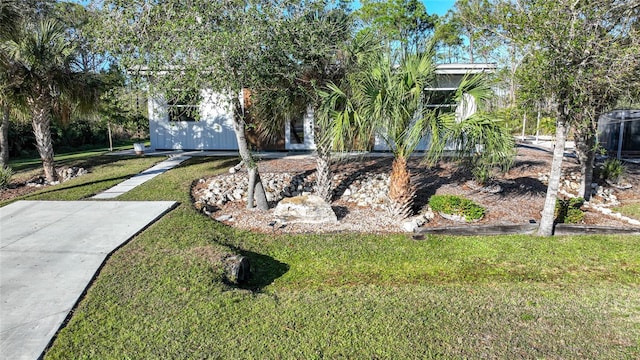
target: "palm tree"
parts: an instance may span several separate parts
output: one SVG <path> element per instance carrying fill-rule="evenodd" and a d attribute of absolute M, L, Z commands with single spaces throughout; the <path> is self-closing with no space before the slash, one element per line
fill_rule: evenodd
<path fill-rule="evenodd" d="M 49 183 L 59 180 L 54 165 L 54 153 L 50 127 L 54 115 L 58 115 L 63 121 L 68 118 L 75 109 L 87 109 L 97 101 L 99 89 L 95 75 L 75 71 L 75 50 L 73 44 L 66 40 L 64 30 L 55 20 L 44 20 L 32 28 L 27 29 L 21 38 L 8 41 L 2 45 L 11 62 L 12 76 L 16 79 L 9 89 L 13 93 L 12 97 L 20 102 L 29 109 L 37 148 L 43 163 L 45 178 Z"/>
<path fill-rule="evenodd" d="M 348 83 L 341 86 L 331 84 L 324 96 L 326 109 L 333 114 L 333 142 L 339 142 L 345 137 L 344 128 L 352 128 L 356 122 L 359 128 L 367 128 L 382 138 L 394 156 L 389 185 L 390 212 L 402 219 L 411 215 L 415 190 L 407 164 L 408 159 L 424 136 L 431 135 L 430 159 L 439 158 L 447 143 L 457 144 L 462 155 L 477 152 L 478 146 L 483 147 L 482 156 L 493 164 L 502 158 L 499 154 L 508 154 L 513 147 L 513 141 L 508 131 L 481 113 L 475 114 L 463 121 L 456 121 L 456 114 L 424 106 L 426 88 L 435 86 L 435 70 L 433 45 L 425 53 L 407 55 L 397 60 L 387 54 L 367 58 L 370 66 L 361 66 L 359 71 L 348 76 Z M 479 104 L 487 98 L 490 89 L 477 77 L 464 80 L 456 92 L 456 98 L 460 103 L 470 96 Z"/>
<path fill-rule="evenodd" d="M 405 218 L 410 214 L 415 190 L 411 184 L 411 176 L 407 164 L 408 157 L 412 154 L 426 130 L 426 126 L 434 118 L 432 113 L 422 106 L 423 89 L 435 80 L 435 68 L 431 54 L 426 53 L 422 55 L 410 55 L 400 60 L 399 66 L 389 55 L 385 54 L 367 58 L 368 63 L 361 67 L 358 72 L 348 76 L 348 81 L 340 87 L 332 83 L 325 94 L 325 107 L 330 113 L 333 108 L 333 143 L 340 143 L 349 136 L 344 130 L 354 128 L 367 129 L 381 137 L 393 154 L 394 158 L 390 175 L 389 196 L 391 203 L 391 213 Z"/>

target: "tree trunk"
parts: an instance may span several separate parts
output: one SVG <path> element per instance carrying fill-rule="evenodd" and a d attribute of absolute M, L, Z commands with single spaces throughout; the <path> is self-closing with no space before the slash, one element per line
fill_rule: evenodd
<path fill-rule="evenodd" d="M 412 207 L 415 194 L 415 190 L 411 183 L 411 176 L 407 164 L 407 159 L 402 156 L 397 156 L 393 161 L 390 177 L 389 190 L 388 194 L 391 201 L 391 209 L 392 214 L 401 218 L 408 218 L 412 213 Z"/>
<path fill-rule="evenodd" d="M 592 190 L 591 185 L 593 181 L 593 172 L 595 157 L 595 152 L 596 138 L 594 133 L 581 134 L 576 135 L 576 150 L 581 168 L 581 182 L 578 196 L 582 197 L 587 201 L 589 201 L 592 194 Z"/>
<path fill-rule="evenodd" d="M 2 120 L 0 124 L 0 167 L 8 166 L 9 157 L 9 153 L 8 132 L 10 124 L 9 122 L 10 112 L 10 108 L 8 104 L 4 104 L 2 107 Z"/>
<path fill-rule="evenodd" d="M 266 198 L 266 194 L 262 185 L 260 176 L 257 167 L 248 168 L 249 182 L 249 186 L 247 202 L 247 208 L 253 208 L 254 204 L 261 210 L 268 210 L 268 202 Z"/>
<path fill-rule="evenodd" d="M 316 170 L 317 174 L 316 179 L 316 194 L 328 202 L 331 202 L 333 196 L 331 184 L 331 178 L 332 178 L 330 166 L 331 166 L 330 151 L 329 151 L 319 144 L 316 159 Z"/>
<path fill-rule="evenodd" d="M 248 170 L 250 185 L 248 189 L 247 202 L 247 208 L 254 208 L 254 199 L 257 206 L 260 210 L 268 210 L 268 204 L 263 186 L 261 182 L 257 166 L 253 158 L 248 146 L 245 134 L 246 123 L 242 112 L 240 103 L 238 98 L 234 98 L 234 130 L 238 145 L 239 153 Z"/>
<path fill-rule="evenodd" d="M 36 146 L 43 163 L 44 174 L 46 181 L 50 183 L 58 181 L 58 175 L 55 170 L 53 145 L 50 127 L 51 119 L 51 112 L 48 106 L 49 102 L 44 95 L 40 95 L 35 101 L 30 104 L 33 110 L 32 114 L 33 116 L 32 125 L 36 142 Z"/>
<path fill-rule="evenodd" d="M 556 138 L 554 151 L 546 197 L 539 228 L 537 234 L 540 236 L 551 236 L 553 233 L 556 200 L 559 187 L 565 146 L 566 136 L 567 117 L 563 110 L 559 113 L 556 128 Z"/>

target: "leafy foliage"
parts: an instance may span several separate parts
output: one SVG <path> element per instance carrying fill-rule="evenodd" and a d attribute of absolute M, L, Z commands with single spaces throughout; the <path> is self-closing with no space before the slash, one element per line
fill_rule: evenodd
<path fill-rule="evenodd" d="M 626 167 L 624 166 L 623 162 L 617 159 L 613 159 L 609 158 L 604 163 L 600 171 L 600 175 L 603 181 L 611 181 L 617 184 L 621 180 L 624 175 L 626 171 Z"/>
<path fill-rule="evenodd" d="M 567 200 L 557 199 L 555 213 L 555 222 L 558 223 L 575 224 L 582 223 L 586 214 L 581 210 L 581 206 L 584 204 L 585 200 L 579 197 L 577 198 L 571 198 Z"/>
<path fill-rule="evenodd" d="M 416 0 L 362 0 L 362 5 L 357 13 L 362 20 L 371 27 L 389 44 L 399 45 L 402 49 L 404 53 L 423 51 L 428 45 L 429 34 L 433 31 L 437 19 L 437 15 L 429 15 L 423 2 Z"/>
<path fill-rule="evenodd" d="M 429 200 L 429 205 L 434 211 L 441 212 L 445 214 L 463 216 L 467 222 L 469 222 L 480 219 L 484 216 L 485 210 L 483 207 L 464 197 L 453 195 L 434 195 Z"/>
<path fill-rule="evenodd" d="M 6 187 L 9 183 L 13 175 L 13 171 L 11 167 L 7 166 L 4 166 L 0 167 L 0 189 L 2 189 Z"/>
<path fill-rule="evenodd" d="M 483 184 L 493 178 L 494 169 L 505 172 L 511 167 L 515 157 L 515 142 L 504 122 L 487 114 L 479 113 L 450 127 L 451 135 L 446 137 L 450 143 L 453 142 L 460 151 L 458 157 L 464 158 L 463 164 L 469 164 L 476 181 Z"/>
<path fill-rule="evenodd" d="M 554 104 L 556 115 L 556 138 L 558 151 L 554 153 L 548 189 L 539 229 L 539 234 L 548 236 L 552 234 L 555 203 L 562 161 L 562 151 L 566 133 L 565 128 L 573 127 L 577 151 L 584 179 L 581 191 L 584 197 L 589 197 L 594 154 L 597 117 L 611 107 L 630 90 L 638 87 L 640 64 L 640 30 L 637 25 L 640 12 L 640 0 L 585 1 L 563 0 L 486 0 L 483 5 L 466 12 L 466 20 L 478 27 L 505 40 L 505 45 L 520 49 L 525 54 L 516 71 L 520 89 L 532 100 L 547 101 Z"/>

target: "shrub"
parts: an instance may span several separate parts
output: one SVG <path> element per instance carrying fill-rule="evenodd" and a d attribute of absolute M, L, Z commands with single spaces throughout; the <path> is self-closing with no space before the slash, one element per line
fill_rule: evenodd
<path fill-rule="evenodd" d="M 445 214 L 463 216 L 468 222 L 482 218 L 486 210 L 481 206 L 468 199 L 454 195 L 435 195 L 430 198 L 429 203 L 430 207 L 435 211 L 441 212 Z"/>
<path fill-rule="evenodd" d="M 11 167 L 6 166 L 2 166 L 1 168 L 0 166 L 0 189 L 4 188 L 8 185 L 13 174 L 13 171 Z"/>
<path fill-rule="evenodd" d="M 620 160 L 616 159 L 607 159 L 604 164 L 600 173 L 603 181 L 609 180 L 615 183 L 618 183 L 626 172 L 626 168 Z"/>
<path fill-rule="evenodd" d="M 576 224 L 584 222 L 585 213 L 581 209 L 581 207 L 584 203 L 584 199 L 579 197 L 577 198 L 572 198 L 567 200 L 557 199 L 555 211 L 556 219 L 555 218 L 556 223 Z"/>

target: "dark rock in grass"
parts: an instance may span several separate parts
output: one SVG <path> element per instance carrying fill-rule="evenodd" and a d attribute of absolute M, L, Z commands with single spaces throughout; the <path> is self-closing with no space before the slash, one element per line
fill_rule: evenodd
<path fill-rule="evenodd" d="M 249 259 L 243 256 L 237 255 L 229 256 L 223 259 L 224 271 L 226 279 L 229 283 L 238 285 L 244 283 L 249 279 L 250 275 L 250 264 Z"/>

